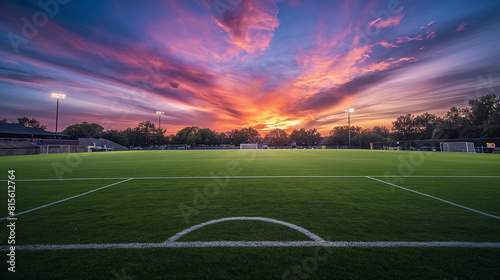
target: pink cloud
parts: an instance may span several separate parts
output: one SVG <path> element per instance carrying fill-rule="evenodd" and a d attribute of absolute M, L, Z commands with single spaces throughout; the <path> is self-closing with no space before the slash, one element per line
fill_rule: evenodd
<path fill-rule="evenodd" d="M 426 34 L 426 38 L 429 39 L 433 39 L 435 38 L 437 34 L 433 31 L 431 30 L 427 30 Z"/>
<path fill-rule="evenodd" d="M 278 17 L 278 9 L 275 1 L 254 0 L 256 1 L 243 1 L 240 4 L 222 11 L 217 11 L 214 20 L 228 35 L 227 41 L 238 48 L 252 54 L 258 54 L 264 52 L 269 46 L 274 36 L 274 30 L 278 28 L 280 24 Z"/>
<path fill-rule="evenodd" d="M 433 24 L 434 22 L 435 24 L 435 20 L 431 21 L 427 24 L 420 27 L 420 29 L 424 29 Z"/>
<path fill-rule="evenodd" d="M 396 42 L 398 44 L 406 43 L 411 41 L 418 40 L 423 40 L 421 35 L 420 34 L 412 38 L 408 36 L 403 37 L 399 37 Z"/>
<path fill-rule="evenodd" d="M 378 44 L 386 48 L 394 48 L 398 47 L 397 45 L 383 41 L 379 42 Z"/>
<path fill-rule="evenodd" d="M 455 31 L 459 32 L 465 30 L 467 26 L 467 24 L 468 23 L 464 22 L 462 23 L 457 27 Z"/>
<path fill-rule="evenodd" d="M 400 15 L 390 17 L 386 19 L 380 18 L 375 20 L 370 23 L 370 26 L 375 26 L 379 28 L 385 28 L 399 25 L 404 15 L 402 14 L 398 14 Z"/>

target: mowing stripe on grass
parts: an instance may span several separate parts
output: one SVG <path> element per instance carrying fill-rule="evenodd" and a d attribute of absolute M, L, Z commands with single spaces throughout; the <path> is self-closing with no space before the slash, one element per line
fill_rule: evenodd
<path fill-rule="evenodd" d="M 227 217 L 229 218 L 224 218 L 213 220 L 203 223 L 194 226 L 188 229 L 182 231 L 169 238 L 165 243 L 174 242 L 186 234 L 190 232 L 198 229 L 207 225 L 228 221 L 243 220 L 247 221 L 250 220 L 255 220 L 284 225 L 290 228 L 300 232 L 304 234 L 313 240 L 320 242 L 324 241 L 322 238 L 299 226 L 293 224 L 278 220 L 269 218 L 257 217 Z"/>
<path fill-rule="evenodd" d="M 369 177 L 374 178 L 384 178 L 388 177 L 395 178 L 500 178 L 500 176 L 476 176 L 472 175 L 468 176 L 467 175 L 461 176 L 445 175 L 441 176 L 437 175 L 433 176 L 428 176 L 424 175 L 420 176 L 416 175 L 410 176 L 401 176 L 379 175 L 365 176 L 367 175 L 294 175 L 286 176 L 288 175 L 278 176 L 264 176 L 230 176 L 224 177 L 230 179 L 264 179 L 268 178 L 272 179 L 287 178 L 365 178 Z M 65 179 L 21 179 L 16 181 L 26 182 L 49 181 L 63 181 L 96 180 L 122 180 L 128 178 L 67 178 Z M 205 176 L 197 176 L 193 177 L 133 177 L 127 179 L 142 180 L 185 179 L 212 179 L 215 177 Z M 9 180 L 0 180 L 0 182 L 6 182 Z"/>
<path fill-rule="evenodd" d="M 97 191 L 113 186 L 118 185 L 118 184 L 132 180 L 132 178 L 128 178 L 128 179 L 108 185 L 77 195 L 67 198 L 54 202 L 38 207 L 32 209 L 17 213 L 15 215 L 2 218 L 0 218 L 0 220 L 4 220 L 8 218 L 14 217 L 19 215 L 31 212 L 37 210 L 56 204 L 75 198 L 83 196 L 93 192 Z"/>
<path fill-rule="evenodd" d="M 365 177 L 373 180 L 402 189 L 408 191 L 421 195 L 447 203 L 470 211 L 474 212 L 500 220 L 500 217 L 490 214 L 474 209 L 458 204 L 449 201 L 433 196 L 420 192 L 400 186 L 381 180 L 368 176 Z"/>
<path fill-rule="evenodd" d="M 211 241 L 207 242 L 178 242 L 156 243 L 122 243 L 100 244 L 77 244 L 55 245 L 16 245 L 16 250 L 40 251 L 41 250 L 67 250 L 90 249 L 135 249 L 158 248 L 189 248 L 222 247 L 332 247 L 343 248 L 347 247 L 360 248 L 365 248 L 369 247 L 376 248 L 399 247 L 445 247 L 468 248 L 500 248 L 500 243 L 486 242 L 469 242 L 447 241 L 432 241 L 422 242 L 400 241 L 372 241 L 368 242 L 360 241 Z M 10 246 L 0 246 L 0 251 L 10 251 Z"/>

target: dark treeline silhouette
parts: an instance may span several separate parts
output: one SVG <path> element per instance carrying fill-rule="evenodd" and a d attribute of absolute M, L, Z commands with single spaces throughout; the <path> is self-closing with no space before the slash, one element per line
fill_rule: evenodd
<path fill-rule="evenodd" d="M 140 123 L 134 128 L 129 128 L 120 131 L 114 130 L 106 130 L 99 124 L 85 122 L 71 125 L 61 132 L 68 135 L 73 139 L 82 138 L 104 138 L 126 146 L 144 147 L 154 145 L 189 145 L 193 146 L 208 145 L 239 145 L 243 143 L 258 143 L 281 146 L 289 145 L 306 146 L 324 145 L 333 146 L 347 146 L 349 139 L 349 129 L 348 125 L 334 127 L 325 138 L 314 128 L 309 130 L 304 128 L 294 130 L 290 133 L 278 128 L 271 130 L 263 136 L 255 129 L 250 127 L 223 132 L 219 132 L 206 128 L 201 128 L 194 126 L 189 126 L 180 130 L 175 134 L 165 135 L 166 130 L 157 128 L 153 122 L 146 121 Z M 393 123 L 392 129 L 381 126 L 376 126 L 371 129 L 366 129 L 356 126 L 351 126 L 351 146 L 369 147 L 369 143 L 415 140 L 473 138 L 500 137 L 500 98 L 493 94 L 487 94 L 475 99 L 470 100 L 467 107 L 461 108 L 453 107 L 442 117 L 426 112 L 416 116 L 409 114 L 399 116 Z M 16 124 L 38 128 L 46 129 L 45 125 L 33 118 L 21 117 Z M 7 119 L 0 119 L 0 122 L 7 122 Z"/>

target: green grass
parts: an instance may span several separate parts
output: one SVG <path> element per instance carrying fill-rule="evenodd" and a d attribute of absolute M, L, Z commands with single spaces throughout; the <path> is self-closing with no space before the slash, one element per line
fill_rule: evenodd
<path fill-rule="evenodd" d="M 387 176 L 500 176 L 500 155 L 340 150 L 261 150 L 257 151 L 145 151 L 60 155 L 0 157 L 1 180 L 7 180 L 7 170 L 16 169 L 16 212 L 27 210 L 131 178 L 150 177 L 210 177 L 177 179 L 135 179 L 79 197 L 18 216 L 16 224 L 16 245 L 43 244 L 140 243 L 159 243 L 189 227 L 215 219 L 240 216 L 273 218 L 300 226 L 329 241 L 449 241 L 500 242 L 500 220 L 372 180 L 363 176 L 375 176 L 379 179 L 494 215 L 500 216 L 500 178 L 403 177 L 397 178 Z M 8 272 L 6 261 L 1 268 L 0 279 L 118 279 L 112 271 L 120 274 L 122 269 L 137 279 L 281 279 L 288 270 L 314 259 L 317 248 L 173 248 L 94 250 L 17 251 L 17 270 L 15 274 Z M 500 271 L 496 266 L 500 257 L 500 249 L 444 248 L 329 248 L 327 260 L 317 260 L 317 266 L 307 273 L 307 279 L 349 279 L 372 278 L 395 279 L 499 279 Z M 284 226 L 258 221 L 231 221 L 205 226 L 184 236 L 178 241 L 286 241 L 309 240 L 307 236 Z M 362 177 L 307 178 L 227 178 L 230 176 L 358 176 Z M 0 194 L 2 218 L 7 216 L 7 187 Z M 6 220 L 0 223 L 0 243 L 6 245 Z M 100 178 L 92 180 L 23 181 L 29 179 L 53 179 Z M 285 279 L 301 278 L 296 274 L 291 274 Z"/>

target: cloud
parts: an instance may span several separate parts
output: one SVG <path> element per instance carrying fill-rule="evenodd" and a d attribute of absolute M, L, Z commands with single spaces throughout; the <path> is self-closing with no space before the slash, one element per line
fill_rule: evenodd
<path fill-rule="evenodd" d="M 430 30 L 427 30 L 426 34 L 426 38 L 429 39 L 434 39 L 436 36 L 437 35 L 436 32 L 433 31 L 429 29 Z"/>
<path fill-rule="evenodd" d="M 379 44 L 384 47 L 387 48 L 394 48 L 398 47 L 397 45 L 383 41 L 382 41 L 377 44 Z"/>
<path fill-rule="evenodd" d="M 180 84 L 175 82 L 171 82 L 169 83 L 172 88 L 178 88 Z"/>
<path fill-rule="evenodd" d="M 383 18 L 379 18 L 375 20 L 370 23 L 370 27 L 373 26 L 380 28 L 385 28 L 399 25 L 401 21 L 404 16 L 403 14 L 397 14 L 399 15 L 389 17 L 386 19 Z"/>
<path fill-rule="evenodd" d="M 434 22 L 435 24 L 435 20 L 430 21 L 428 24 L 427 24 L 420 27 L 420 29 L 424 29 L 433 24 Z"/>
<path fill-rule="evenodd" d="M 424 40 L 421 37 L 423 36 L 420 34 L 416 36 L 412 38 L 413 37 L 406 36 L 397 38 L 396 42 L 397 44 L 401 44 L 416 40 Z"/>
<path fill-rule="evenodd" d="M 278 9 L 275 1 L 257 0 L 250 1 L 240 1 L 242 2 L 233 6 L 224 3 L 224 6 L 218 6 L 222 1 L 214 1 L 211 5 L 215 12 L 215 21 L 222 29 L 228 33 L 228 42 L 240 49 L 252 54 L 261 54 L 268 48 L 274 36 L 274 31 L 279 27 L 280 23 L 278 16 Z M 232 1 L 237 3 L 238 1 Z"/>
<path fill-rule="evenodd" d="M 465 30 L 467 26 L 467 24 L 468 23 L 464 22 L 462 23 L 457 27 L 455 31 L 459 32 Z"/>

